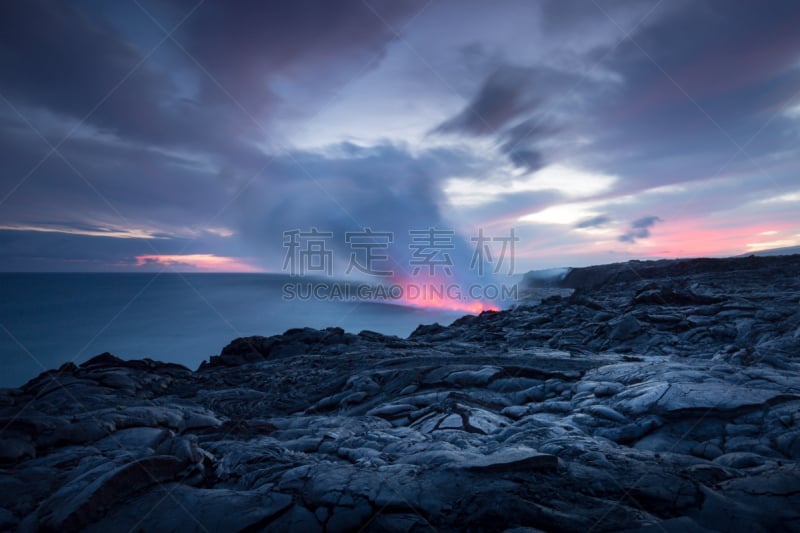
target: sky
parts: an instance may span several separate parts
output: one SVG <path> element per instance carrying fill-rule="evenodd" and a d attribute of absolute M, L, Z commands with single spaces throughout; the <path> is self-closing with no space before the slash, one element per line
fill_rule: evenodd
<path fill-rule="evenodd" d="M 412 232 L 433 229 L 448 234 L 453 268 L 468 270 L 482 234 L 497 266 L 504 238 L 513 235 L 515 271 L 652 258 L 725 256 L 800 244 L 800 6 L 794 1 L 689 0 L 363 1 L 222 2 L 195 0 L 50 1 L 29 0 L 0 2 L 0 271 L 120 271 L 283 272 L 287 268 L 289 230 L 329 232 L 334 274 L 344 272 L 352 258 L 345 234 L 369 230 L 393 234 L 387 260 L 406 273 L 416 253 Z"/>

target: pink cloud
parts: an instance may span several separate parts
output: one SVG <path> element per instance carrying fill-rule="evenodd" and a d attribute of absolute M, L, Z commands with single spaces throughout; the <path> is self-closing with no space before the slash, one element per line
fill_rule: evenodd
<path fill-rule="evenodd" d="M 790 230 L 790 224 L 770 223 L 748 223 L 734 227 L 717 227 L 709 226 L 707 221 L 696 219 L 684 219 L 670 222 L 659 229 L 650 240 L 650 247 L 638 249 L 646 256 L 671 258 L 676 257 L 721 256 L 739 255 L 751 250 L 774 247 L 770 244 L 776 241 L 775 235 Z M 761 248 L 752 244 L 763 241 L 765 245 Z M 789 245 L 792 243 L 781 241 L 782 245 Z"/>
<path fill-rule="evenodd" d="M 210 272 L 229 272 L 244 273 L 249 272 L 254 273 L 263 272 L 263 269 L 256 267 L 236 258 L 222 256 L 218 256 L 213 254 L 183 254 L 181 255 L 144 255 L 136 256 L 136 266 L 142 266 L 155 264 L 169 266 L 177 270 L 199 271 Z"/>

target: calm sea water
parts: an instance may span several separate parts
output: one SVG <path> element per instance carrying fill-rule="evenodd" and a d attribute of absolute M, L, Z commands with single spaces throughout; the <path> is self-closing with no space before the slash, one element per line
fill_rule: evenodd
<path fill-rule="evenodd" d="M 289 280 L 283 275 L 257 274 L 116 274 L 0 274 L 0 387 L 18 386 L 46 369 L 56 368 L 67 361 L 79 363 L 105 350 L 127 359 L 148 357 L 182 364 L 193 369 L 237 336 L 279 334 L 292 327 L 316 327 L 339 326 L 354 333 L 365 329 L 406 337 L 420 323 L 450 323 L 464 313 L 442 310 L 429 310 L 370 302 L 330 301 L 286 301 L 282 299 L 282 285 Z"/>

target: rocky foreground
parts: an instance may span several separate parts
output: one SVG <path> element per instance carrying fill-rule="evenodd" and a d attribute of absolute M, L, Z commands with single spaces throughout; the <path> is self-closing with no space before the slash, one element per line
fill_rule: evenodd
<path fill-rule="evenodd" d="M 127 362 L 108 354 L 42 374 L 19 389 L 0 390 L 0 529 L 59 531 L 425 531 L 429 530 L 606 531 L 800 531 L 800 256 L 636 263 L 573 270 L 559 285 L 576 289 L 570 297 L 547 297 L 539 304 L 463 318 L 448 327 L 422 325 L 407 340 L 371 332 L 297 329 L 275 337 L 237 339 L 197 371 L 149 360 Z"/>

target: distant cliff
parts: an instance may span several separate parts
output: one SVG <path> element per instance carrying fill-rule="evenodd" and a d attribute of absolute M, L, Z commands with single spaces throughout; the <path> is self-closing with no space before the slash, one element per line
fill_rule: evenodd
<path fill-rule="evenodd" d="M 797 271 L 800 267 L 800 254 L 783 256 L 751 256 L 731 258 L 713 258 L 669 259 L 645 261 L 634 260 L 625 262 L 577 268 L 534 271 L 527 273 L 523 279 L 523 286 L 532 288 L 543 287 L 578 289 L 590 289 L 645 280 L 669 279 L 675 281 L 698 275 L 717 275 L 736 271 L 740 277 L 749 271 L 758 276 L 770 276 L 774 273 Z"/>

